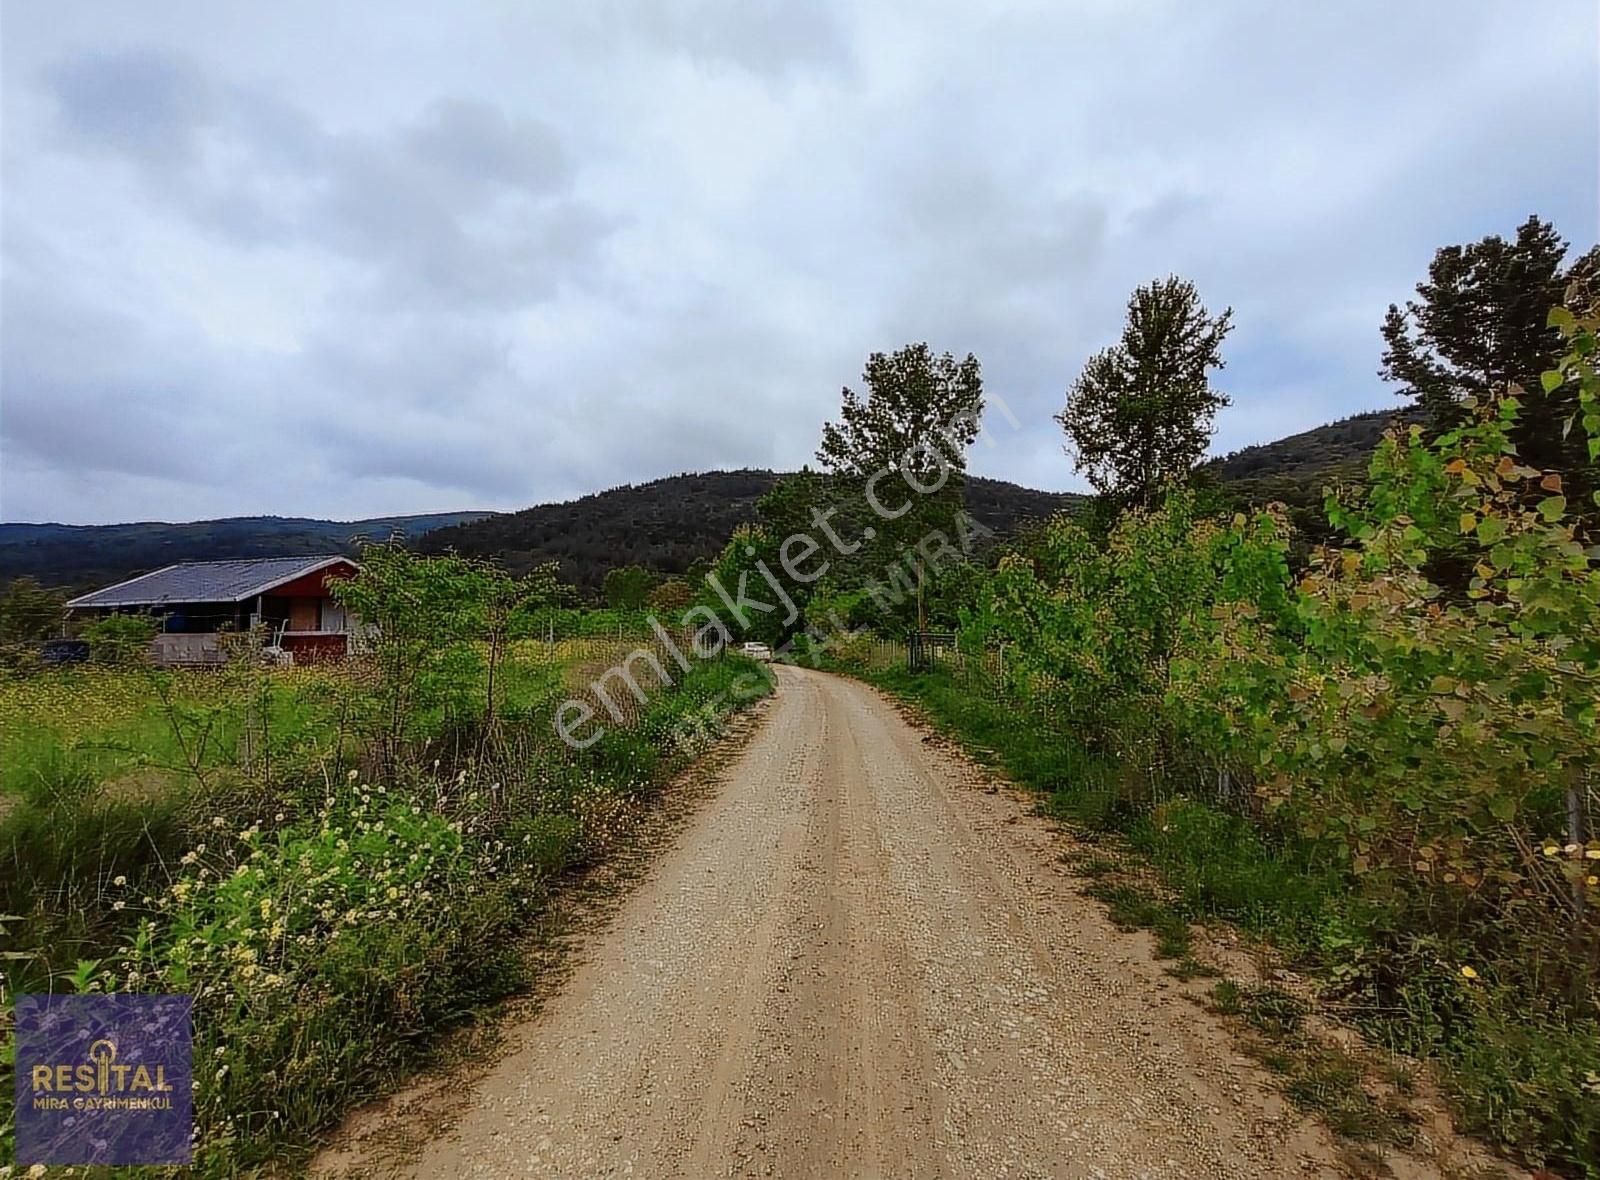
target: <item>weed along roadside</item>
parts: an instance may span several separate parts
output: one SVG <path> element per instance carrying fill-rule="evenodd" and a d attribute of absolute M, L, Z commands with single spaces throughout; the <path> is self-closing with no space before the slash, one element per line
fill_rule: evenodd
<path fill-rule="evenodd" d="M 630 650 L 663 650 L 641 615 L 610 617 L 589 636 L 547 570 L 516 581 L 483 564 L 384 546 L 367 549 L 347 601 L 374 627 L 364 659 L 316 669 L 277 669 L 243 658 L 206 672 L 166 671 L 114 656 L 82 668 L 0 673 L 6 796 L 0 827 L 8 1000 L 18 992 L 192 993 L 196 1173 L 222 1176 L 267 1166 L 291 1169 L 346 1108 L 381 1091 L 427 1058 L 441 1034 L 529 980 L 523 936 L 573 871 L 597 864 L 626 844 L 669 780 L 713 744 L 729 716 L 770 691 L 771 677 L 760 664 L 732 652 L 696 661 L 645 699 L 628 701 L 601 741 L 579 751 L 559 739 L 552 718 L 561 699 Z M 9 1160 L 16 1126 L 7 1116 L 0 1151 Z M 12 1089 L 10 1054 L 0 1086 Z"/>
<path fill-rule="evenodd" d="M 1523 1161 L 1593 1150 L 1592 1095 L 1582 1089 L 1596 1078 L 1596 1027 L 1583 1017 L 1512 1006 L 1507 996 L 1470 992 L 1448 1033 L 1424 992 L 1405 992 L 1393 1006 L 1374 1005 L 1363 972 L 1378 970 L 1370 944 L 1384 936 L 1402 938 L 1353 881 L 1309 843 L 1258 826 L 1215 803 L 1184 796 L 1174 781 L 1163 803 L 1139 803 L 1093 785 L 1112 770 L 1065 735 L 1058 717 L 987 692 L 970 662 L 957 658 L 918 676 L 904 671 L 905 646 L 870 640 L 854 649 L 839 644 L 821 666 L 878 686 L 959 743 L 970 755 L 1038 794 L 1037 807 L 1065 827 L 1063 862 L 1123 931 L 1148 931 L 1170 977 L 1198 988 L 1190 998 L 1236 1025 L 1241 1050 L 1268 1068 L 1291 1104 L 1320 1119 L 1346 1143 L 1351 1174 L 1380 1176 L 1389 1149 L 1416 1149 L 1431 1131 L 1467 1131 Z M 1421 1101 L 1418 1068 L 1432 1064 L 1437 1076 Z M 1298 979 L 1305 990 L 1291 996 L 1273 980 Z M 1449 1121 L 1438 1124 L 1440 1103 L 1449 1109 Z M 1360 1032 L 1359 1050 L 1343 1033 Z"/>
<path fill-rule="evenodd" d="M 1329 498 L 1329 519 L 1348 539 L 1315 552 L 1301 576 L 1291 574 L 1287 521 L 1273 508 L 1223 519 L 1203 511 L 1195 491 L 1172 491 L 1159 506 L 1127 510 L 1098 541 L 1082 523 L 1059 517 L 977 579 L 959 613 L 958 648 L 913 675 L 904 645 L 862 633 L 829 638 L 820 660 L 909 698 L 973 749 L 1043 795 L 1042 806 L 1092 838 L 1115 836 L 1120 855 L 1096 862 L 1092 889 L 1123 924 L 1150 927 L 1182 975 L 1208 968 L 1190 955 L 1189 922 L 1229 922 L 1314 980 L 1322 1009 L 1359 1028 L 1373 1047 L 1433 1063 L 1459 1125 L 1529 1165 L 1600 1176 L 1600 840 L 1595 840 L 1596 678 L 1600 660 L 1600 571 L 1563 494 L 1563 476 L 1520 463 L 1514 444 L 1522 400 L 1510 393 L 1470 403 L 1462 426 L 1428 440 L 1418 427 L 1394 429 L 1375 453 L 1364 494 Z M 1369 1124 L 1393 1140 L 1406 1133 L 1348 1062 L 1313 1051 L 1293 1021 L 1273 1027 L 1288 1093 L 1347 1131 Z M 1570 350 L 1544 384 L 1581 389 L 1591 456 L 1600 455 L 1600 382 L 1592 362 L 1599 319 L 1551 312 Z M 1222 1007 L 1255 1020 L 1274 997 L 1222 990 Z"/>

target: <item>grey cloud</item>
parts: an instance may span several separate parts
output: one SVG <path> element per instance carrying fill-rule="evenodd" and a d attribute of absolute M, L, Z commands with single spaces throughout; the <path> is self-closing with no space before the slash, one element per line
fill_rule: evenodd
<path fill-rule="evenodd" d="M 380 274 L 381 297 L 403 304 L 511 306 L 545 297 L 583 265 L 617 222 L 570 195 L 575 169 L 553 127 L 533 117 L 511 118 L 501 107 L 475 99 L 440 98 L 392 131 L 330 133 L 292 106 L 258 89 L 215 81 L 190 61 L 175 55 L 140 51 L 67 60 L 46 71 L 47 82 L 68 128 L 88 147 L 130 160 L 149 190 L 215 232 L 245 245 L 309 246 L 333 251 Z"/>
<path fill-rule="evenodd" d="M 322 453 L 330 461 L 326 469 L 333 478 L 364 482 L 375 477 L 411 480 L 464 497 L 514 498 L 524 494 L 531 474 L 528 464 L 489 445 L 472 430 L 451 429 L 432 418 L 420 424 L 402 416 L 363 425 L 357 430 L 334 429 L 326 439 Z"/>
<path fill-rule="evenodd" d="M 201 413 L 193 416 L 185 411 L 196 407 L 182 396 L 199 375 L 192 355 L 176 362 L 158 349 L 133 319 L 60 295 L 8 273 L 0 297 L 5 301 L 7 346 L 0 367 L 0 386 L 6 391 L 1 419 L 7 462 L 25 456 L 38 464 L 103 475 L 155 476 L 202 481 L 217 476 Z"/>
<path fill-rule="evenodd" d="M 1595 11 L 1582 0 L 1554 0 L 1534 15 L 1493 5 L 1343 6 L 1308 16 L 1252 3 L 1052 6 L 696 0 L 466 6 L 450 16 L 402 0 L 382 10 L 234 6 L 194 17 L 158 7 L 8 11 L 0 84 L 6 120 L 0 402 L 6 518 L 96 519 L 273 511 L 341 515 L 523 504 L 708 465 L 798 465 L 870 351 L 918 339 L 981 357 L 989 387 L 1023 420 L 974 457 L 978 472 L 1056 488 L 1075 484 L 1050 415 L 1086 355 L 1115 336 L 1132 285 L 1172 270 L 1195 278 L 1208 303 L 1236 307 L 1218 448 L 1269 438 L 1394 399 L 1375 377 L 1383 305 L 1408 293 L 1436 246 L 1509 229 L 1538 210 L 1583 248 L 1596 236 Z"/>
<path fill-rule="evenodd" d="M 1164 236 L 1204 215 L 1210 205 L 1205 198 L 1184 190 L 1176 190 L 1160 194 L 1130 210 L 1127 219 L 1129 232 L 1145 237 Z"/>
<path fill-rule="evenodd" d="M 194 63 L 166 52 L 140 50 L 127 52 L 90 54 L 57 62 L 46 72 L 47 81 L 58 102 L 65 131 L 98 147 L 127 154 L 156 168 L 190 163 L 197 152 L 199 133 L 214 118 L 218 93 Z"/>
<path fill-rule="evenodd" d="M 784 77 L 803 71 L 846 72 L 853 60 L 837 10 L 822 3 L 793 3 L 788 0 L 665 0 L 659 3 L 614 2 L 589 5 L 593 21 L 610 29 L 624 30 L 640 40 L 685 54 L 702 65 L 735 67 L 762 76 Z"/>
<path fill-rule="evenodd" d="M 463 178 L 533 191 L 548 191 L 563 188 L 571 180 L 572 166 L 563 147 L 551 128 L 535 119 L 510 119 L 504 110 L 483 102 L 443 98 L 432 105 L 413 126 L 404 131 L 404 140 L 420 160 L 431 162 L 439 171 L 458 181 Z"/>
<path fill-rule="evenodd" d="M 1110 228 L 1109 211 L 1105 201 L 1085 193 L 1054 196 L 1022 186 L 1008 186 L 1003 180 L 971 169 L 934 162 L 918 179 L 887 178 L 882 191 L 892 196 L 899 193 L 897 228 L 923 251 L 930 263 L 948 270 L 984 272 L 963 276 L 997 281 L 1003 288 L 1015 283 L 1068 281 L 1082 273 L 1104 252 Z M 938 242 L 937 250 L 925 249 L 930 242 Z"/>

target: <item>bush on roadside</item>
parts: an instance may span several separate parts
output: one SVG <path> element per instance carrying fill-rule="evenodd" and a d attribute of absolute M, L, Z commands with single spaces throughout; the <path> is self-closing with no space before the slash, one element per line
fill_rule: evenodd
<path fill-rule="evenodd" d="M 228 1175 L 290 1160 L 353 1101 L 372 1093 L 427 1053 L 441 1031 L 523 984 L 525 932 L 558 874 L 601 858 L 627 839 L 658 785 L 689 756 L 676 737 L 684 717 L 723 716 L 769 687 L 757 664 L 735 655 L 697 665 L 584 752 L 558 742 L 550 724 L 562 690 L 562 668 L 542 644 L 530 664 L 510 637 L 512 613 L 548 589 L 537 577 L 514 582 L 481 565 L 384 551 L 376 577 L 349 591 L 366 618 L 403 619 L 421 595 L 438 630 L 405 626 L 372 657 L 336 670 L 265 669 L 247 660 L 194 676 L 138 666 L 60 670 L 0 681 L 0 721 L 27 729 L 4 733 L 6 799 L 0 802 L 0 911 L 13 955 L 8 982 L 38 989 L 177 991 L 196 995 L 197 1165 L 201 1175 Z M 134 629 L 118 621 L 97 641 L 131 652 Z M 0 1122 L 0 1163 L 8 1162 L 14 1129 Z M 10 1086 L 12 1061 L 0 1055 L 0 1090 Z"/>
<path fill-rule="evenodd" d="M 1120 831 L 1159 866 L 1191 917 L 1221 917 L 1248 925 L 1323 972 L 1329 987 L 1391 1045 L 1438 1057 L 1467 1124 L 1534 1161 L 1600 1177 L 1600 840 L 1584 829 L 1585 793 L 1600 757 L 1600 562 L 1556 475 L 1526 467 L 1510 443 L 1523 401 L 1514 392 L 1470 408 L 1465 426 L 1432 440 L 1414 428 L 1392 432 L 1372 460 L 1370 488 L 1352 504 L 1330 493 L 1328 515 L 1348 540 L 1316 554 L 1306 577 L 1294 579 L 1287 517 L 1274 509 L 1212 521 L 1180 490 L 1161 509 L 1124 513 L 1101 543 L 1071 519 L 1056 519 L 999 562 L 963 613 L 962 650 L 973 654 L 1004 644 L 1006 674 L 975 687 L 957 667 L 921 677 L 875 672 L 879 680 L 914 692 L 972 743 L 994 751 L 1017 778 L 1051 792 L 1053 811 L 1082 825 Z M 1572 349 L 1545 388 L 1573 385 L 1591 461 L 1600 463 L 1600 382 L 1594 363 L 1599 322 L 1555 311 Z M 863 669 L 860 653 L 839 647 L 834 660 Z"/>

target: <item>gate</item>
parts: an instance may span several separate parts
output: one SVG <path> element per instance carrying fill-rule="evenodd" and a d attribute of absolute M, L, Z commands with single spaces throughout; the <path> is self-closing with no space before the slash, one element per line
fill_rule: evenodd
<path fill-rule="evenodd" d="M 907 636 L 908 668 L 912 673 L 932 670 L 937 666 L 943 653 L 951 653 L 955 651 L 956 636 L 952 633 L 921 631 L 913 631 Z"/>

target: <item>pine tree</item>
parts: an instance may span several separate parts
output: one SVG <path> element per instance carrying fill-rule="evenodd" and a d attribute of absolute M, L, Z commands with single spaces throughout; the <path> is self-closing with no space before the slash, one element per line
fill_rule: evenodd
<path fill-rule="evenodd" d="M 1553 226 L 1534 215 L 1519 227 L 1513 242 L 1493 234 L 1471 244 L 1438 249 L 1414 301 L 1389 307 L 1381 332 L 1387 345 L 1380 376 L 1402 385 L 1399 394 L 1416 400 L 1436 433 L 1452 429 L 1466 420 L 1465 400 L 1520 386 L 1523 408 L 1514 437 L 1520 455 L 1529 465 L 1576 475 L 1587 465 L 1581 430 L 1567 429 L 1576 406 L 1570 388 L 1545 395 L 1539 375 L 1552 367 L 1563 350 L 1561 335 L 1547 324 L 1551 307 L 1567 303 L 1569 285 L 1573 310 L 1581 310 L 1600 284 L 1600 246 L 1563 269 L 1567 245 Z"/>

